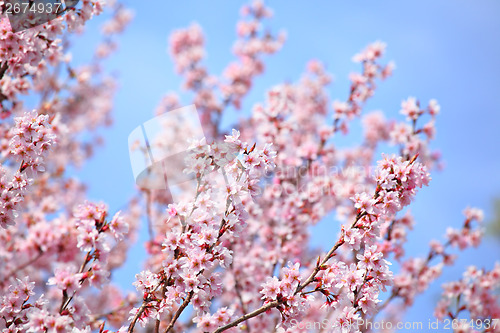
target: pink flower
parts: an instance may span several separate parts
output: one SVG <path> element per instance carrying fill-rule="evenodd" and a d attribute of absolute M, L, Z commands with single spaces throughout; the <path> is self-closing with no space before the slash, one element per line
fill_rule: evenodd
<path fill-rule="evenodd" d="M 372 295 L 366 294 L 361 298 L 359 299 L 358 303 L 363 313 L 374 313 L 377 308 L 377 304 L 381 302 L 381 300 L 378 300 L 376 295 Z"/>
<path fill-rule="evenodd" d="M 441 274 L 443 266 L 453 262 L 452 247 L 464 248 L 479 245 L 483 231 L 474 227 L 483 217 L 483 213 L 468 207 L 462 228 L 449 230 L 447 243 L 432 242 L 427 257 L 404 260 L 407 238 L 413 223 L 411 215 L 398 215 L 431 180 L 429 172 L 439 165 L 439 155 L 430 149 L 440 108 L 434 99 L 422 110 L 416 98 L 410 97 L 400 107 L 410 123 L 395 123 L 376 111 L 362 118 L 364 136 L 360 145 L 345 148 L 336 140 L 357 125 L 352 120 L 363 115 L 366 103 L 375 94 L 379 81 L 391 75 L 394 65 L 380 62 L 386 44 L 376 41 L 354 56 L 361 70 L 351 74 L 346 99 L 330 101 L 331 75 L 319 61 L 311 61 L 300 79 L 276 85 L 263 94 L 265 100 L 248 110 L 229 133 L 224 125 L 227 110 L 244 108 L 257 76 L 265 72 L 264 56 L 279 51 L 286 36 L 270 32 L 265 21 L 272 13 L 261 0 L 253 1 L 242 9 L 243 16 L 236 24 L 237 39 L 233 46 L 234 59 L 215 76 L 204 63 L 206 55 L 204 31 L 196 24 L 173 32 L 170 39 L 169 50 L 188 96 L 197 107 L 205 137 L 192 140 L 184 171 L 196 175 L 192 182 L 179 183 L 171 193 L 149 190 L 147 200 L 132 199 L 125 211 L 110 216 L 106 204 L 86 202 L 85 184 L 69 177 L 68 171 L 83 164 L 97 147 L 96 128 L 109 122 L 114 82 L 102 79 L 102 59 L 117 48 L 113 35 L 122 31 L 133 15 L 117 1 L 108 1 L 113 16 L 102 28 L 106 38 L 98 47 L 92 64 L 76 67 L 71 63 L 62 36 L 67 31 L 79 31 L 85 22 L 105 9 L 103 0 L 81 1 L 77 9 L 34 29 L 13 33 L 3 18 L 0 22 L 0 154 L 1 158 L 0 177 L 0 276 L 0 330 L 38 332 L 76 332 L 105 331 L 120 327 L 119 332 L 126 332 L 139 322 L 147 331 L 159 320 L 162 331 L 174 319 L 173 331 L 213 331 L 241 317 L 243 321 L 226 332 L 247 330 L 257 332 L 312 330 L 294 325 L 323 320 L 326 306 L 341 331 L 357 331 L 357 319 L 374 317 L 382 290 L 407 307 Z M 499 263 L 491 270 L 470 268 L 460 280 L 444 286 L 443 300 L 435 311 L 440 319 L 454 315 L 475 318 L 498 318 Z M 113 272 L 123 264 L 143 216 L 148 215 L 151 232 L 147 235 L 145 269 L 136 276 L 136 292 L 123 295 L 114 287 L 104 286 Z M 310 230 L 332 213 L 343 223 L 339 235 L 334 223 L 330 236 L 333 249 L 330 257 L 310 247 Z M 155 148 L 176 143 L 176 133 L 186 128 L 163 122 L 162 134 L 148 142 Z M 178 94 L 167 94 L 154 112 L 158 114 L 183 105 Z M 400 155 L 383 156 L 372 177 L 371 168 L 387 140 Z M 25 112 L 24 94 L 31 102 L 33 93 L 41 98 L 39 112 Z M 389 267 L 389 258 L 399 262 L 399 274 L 394 277 Z M 428 113 L 428 122 L 416 121 L 424 113 Z M 244 314 L 261 313 L 247 321 Z M 135 143 L 135 151 L 148 150 Z"/>
<path fill-rule="evenodd" d="M 467 207 L 463 212 L 464 215 L 466 216 L 467 220 L 475 220 L 478 222 L 482 222 L 484 215 L 483 211 L 477 208 L 472 207 Z"/>
<path fill-rule="evenodd" d="M 437 101 L 438 100 L 432 99 L 429 101 L 429 105 L 428 107 L 429 113 L 433 116 L 435 116 L 439 114 L 440 110 L 440 106 Z"/>
<path fill-rule="evenodd" d="M 90 229 L 92 230 L 84 231 L 78 235 L 78 242 L 77 246 L 82 250 L 80 251 L 86 252 L 90 251 L 96 246 L 96 242 L 98 237 L 98 231 L 94 229 Z"/>
<path fill-rule="evenodd" d="M 344 239 L 346 243 L 350 245 L 354 250 L 359 250 L 363 237 L 359 229 L 355 228 L 356 229 L 350 228 L 345 231 L 344 235 Z"/>
<path fill-rule="evenodd" d="M 159 277 L 148 270 L 147 271 L 143 271 L 136 275 L 136 281 L 133 283 L 137 290 L 141 292 L 150 292 L 156 287 L 160 281 Z"/>
<path fill-rule="evenodd" d="M 30 166 L 35 173 L 38 171 L 43 171 L 42 162 L 45 155 L 50 146 L 54 144 L 56 136 L 51 130 L 47 115 L 38 115 L 36 111 L 26 112 L 23 117 L 19 117 L 15 118 L 15 127 L 11 130 L 12 138 L 10 142 L 11 153 L 17 156 L 29 166 Z"/>
<path fill-rule="evenodd" d="M 173 217 L 177 215 L 177 211 L 174 205 L 170 204 L 168 209 L 167 212 L 171 217 Z"/>
<path fill-rule="evenodd" d="M 109 226 L 112 233 L 116 240 L 122 240 L 125 234 L 127 234 L 129 228 L 128 223 L 126 223 L 124 218 L 119 214 L 122 212 L 118 211 L 113 217 L 109 223 Z"/>
<path fill-rule="evenodd" d="M 279 280 L 275 277 L 268 277 L 261 290 L 262 298 L 265 299 L 275 300 L 281 290 L 281 285 Z"/>
<path fill-rule="evenodd" d="M 358 270 L 354 264 L 351 264 L 348 271 L 344 273 L 339 282 L 337 283 L 336 287 L 339 288 L 346 287 L 349 291 L 354 291 L 361 285 L 363 281 L 364 271 L 362 270 Z"/>
<path fill-rule="evenodd" d="M 374 205 L 375 207 L 376 200 L 375 200 L 368 195 L 369 194 L 362 192 L 364 193 L 358 194 L 354 194 L 356 195 L 350 199 L 354 201 L 354 206 L 362 212 L 366 212 L 368 214 L 374 214 L 375 212 Z"/>
<path fill-rule="evenodd" d="M 97 262 L 92 265 L 91 270 L 91 274 L 89 280 L 91 284 L 99 288 L 101 288 L 104 284 L 108 282 L 108 278 L 110 274 L 110 272 L 102 267 L 102 265 L 98 262 Z"/>
<path fill-rule="evenodd" d="M 408 120 L 417 120 L 420 115 L 421 115 L 421 111 L 418 104 L 417 100 L 413 97 L 409 97 L 409 98 L 401 103 L 401 109 L 400 113 L 406 116 Z"/>
<path fill-rule="evenodd" d="M 379 267 L 383 254 L 377 250 L 377 246 L 376 245 L 372 245 L 372 246 L 365 248 L 364 254 L 363 255 L 359 254 L 358 253 L 357 258 L 359 261 L 358 266 L 367 270 L 371 270 L 376 268 Z"/>
<path fill-rule="evenodd" d="M 334 116 L 335 119 L 341 118 L 349 114 L 349 106 L 347 103 L 338 101 L 337 100 L 333 102 L 333 108 L 335 113 Z"/>
<path fill-rule="evenodd" d="M 60 268 L 56 268 L 54 277 L 49 278 L 47 285 L 55 285 L 60 289 L 67 292 L 69 294 L 71 294 L 77 290 L 81 287 L 80 281 L 83 277 L 83 273 L 74 273 L 74 268 L 62 267 Z"/>
<path fill-rule="evenodd" d="M 347 306 L 342 309 L 342 310 L 340 314 L 336 317 L 336 321 L 337 327 L 339 327 L 341 331 L 349 331 L 356 330 L 356 327 L 355 329 L 357 323 L 360 318 L 359 314 L 354 311 L 356 311 L 353 307 Z"/>

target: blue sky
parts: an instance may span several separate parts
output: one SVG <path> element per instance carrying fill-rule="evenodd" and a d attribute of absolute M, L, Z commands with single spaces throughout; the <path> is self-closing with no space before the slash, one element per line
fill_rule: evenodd
<path fill-rule="evenodd" d="M 359 67 L 350 61 L 352 56 L 370 42 L 380 39 L 388 44 L 385 60 L 395 60 L 397 68 L 392 78 L 380 84 L 375 97 L 367 104 L 366 111 L 382 109 L 388 118 L 404 119 L 398 114 L 401 101 L 409 96 L 417 96 L 423 103 L 435 97 L 442 106 L 437 122 L 437 137 L 432 146 L 441 149 L 446 166 L 444 172 L 433 172 L 431 186 L 421 191 L 412 207 L 417 223 L 408 243 L 409 254 L 425 256 L 431 238 L 441 239 L 448 225 L 459 227 L 463 220 L 461 212 L 468 205 L 482 207 L 490 219 L 492 198 L 500 195 L 500 158 L 498 154 L 500 113 L 500 1 L 390 1 L 378 2 L 288 1 L 267 1 L 276 14 L 268 24 L 273 31 L 286 30 L 288 37 L 283 49 L 266 60 L 266 73 L 256 79 L 254 88 L 243 104 L 243 109 L 248 111 L 253 104 L 262 100 L 266 89 L 285 80 L 298 80 L 308 60 L 314 58 L 323 61 L 334 76 L 334 83 L 330 91 L 331 98 L 345 98 L 348 88 L 347 74 Z M 180 78 L 174 73 L 172 61 L 167 53 L 167 38 L 174 29 L 198 22 L 205 30 L 207 53 L 206 63 L 211 73 L 218 74 L 233 57 L 231 51 L 239 9 L 243 1 L 157 1 L 125 1 L 135 12 L 135 19 L 121 39 L 119 52 L 107 63 L 109 70 L 118 75 L 120 88 L 115 100 L 114 127 L 103 132 L 106 143 L 77 175 L 89 183 L 89 198 L 108 202 L 112 211 L 120 208 L 134 192 L 134 183 L 128 155 L 127 136 L 136 126 L 153 117 L 153 111 L 164 92 L 179 91 Z M 417 300 L 416 306 L 405 319 L 427 322 L 431 315 L 439 284 L 447 279 L 458 278 L 465 267 L 472 263 L 489 268 L 498 257 L 500 240 L 488 239 L 482 249 L 466 251 L 455 267 L 445 269 L 443 276 L 430 290 Z M 90 22 L 86 34 L 74 41 L 74 61 L 81 64 L 88 59 L 98 37 L 98 28 L 102 18 Z M 118 282 L 124 286 L 129 286 L 135 273 L 140 269 L 141 247 L 136 245 L 131 254 L 132 261 L 119 273 Z M 314 231 L 320 231 L 313 238 L 314 245 L 328 247 L 338 231 L 323 223 Z M 227 121 L 234 119 L 234 115 L 228 115 Z"/>

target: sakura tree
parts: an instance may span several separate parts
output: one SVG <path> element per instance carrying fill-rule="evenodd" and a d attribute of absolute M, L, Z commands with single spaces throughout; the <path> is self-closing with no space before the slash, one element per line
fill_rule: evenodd
<path fill-rule="evenodd" d="M 422 187 L 431 185 L 431 173 L 440 168 L 440 154 L 431 148 L 440 107 L 436 99 L 424 103 L 411 96 L 401 103 L 401 119 L 389 120 L 380 112 L 364 111 L 366 101 L 373 96 L 380 82 L 390 77 L 395 65 L 383 61 L 385 43 L 373 42 L 353 58 L 361 70 L 351 74 L 345 100 L 329 100 L 331 77 L 322 62 L 310 60 L 300 81 L 279 84 L 269 89 L 263 103 L 255 103 L 248 117 L 244 117 L 227 132 L 220 123 L 228 109 L 240 109 L 257 76 L 265 72 L 264 56 L 278 52 L 285 41 L 284 34 L 273 34 L 264 28 L 273 11 L 257 0 L 242 8 L 233 51 L 236 59 L 219 75 L 211 74 L 204 64 L 204 34 L 198 24 L 172 32 L 169 49 L 192 100 L 182 101 L 175 92 L 167 93 L 154 113 L 158 115 L 194 103 L 206 137 L 190 141 L 183 172 L 193 181 L 179 185 L 180 192 L 141 186 L 123 211 L 111 212 L 105 203 L 88 202 L 84 184 L 72 176 L 71 168 L 82 166 L 102 140 L 95 130 L 111 123 L 112 98 L 116 85 L 103 69 L 103 62 L 117 47 L 115 35 L 122 32 L 131 18 L 131 12 L 118 2 L 86 1 L 62 17 L 28 30 L 13 33 L 5 16 L 0 25 L 1 178 L 0 225 L 0 328 L 5 332 L 349 332 L 393 331 L 415 300 L 455 259 L 459 250 L 480 246 L 482 210 L 466 207 L 463 221 L 452 221 L 442 241 L 431 241 L 426 258 L 413 258 L 405 252 L 406 238 L 416 221 L 407 208 Z M 435 316 L 457 332 L 500 332 L 498 290 L 500 283 L 500 263 L 490 272 L 472 266 L 457 280 L 443 285 L 443 297 L 436 305 Z M 69 35 L 80 32 L 89 19 L 107 10 L 111 18 L 102 29 L 103 38 L 90 64 L 78 68 L 71 65 Z M 141 229 L 149 232 L 143 271 L 136 273 L 135 293 L 122 293 L 112 275 L 127 259 L 126 253 Z M 310 246 L 310 228 L 333 214 L 330 250 L 324 253 Z M 335 142 L 360 120 L 364 130 L 359 145 L 341 149 Z M 163 130 L 150 143 L 158 149 L 172 144 L 176 124 L 163 123 Z M 383 329 L 367 324 L 384 321 Z"/>

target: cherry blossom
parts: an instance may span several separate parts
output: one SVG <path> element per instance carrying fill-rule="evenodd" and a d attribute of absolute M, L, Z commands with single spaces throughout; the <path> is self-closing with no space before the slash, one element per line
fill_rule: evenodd
<path fill-rule="evenodd" d="M 84 1 L 66 14 L 36 28 L 14 33 L 6 17 L 0 18 L 0 243 L 0 327 L 5 332 L 252 332 L 302 332 L 300 324 L 328 321 L 344 332 L 366 332 L 358 320 L 395 320 L 393 308 L 401 317 L 466 248 L 481 246 L 483 211 L 470 206 L 464 210 L 464 222 L 451 221 L 442 240 L 430 240 L 425 256 L 412 256 L 407 249 L 408 234 L 418 222 L 409 208 L 424 186 L 432 186 L 432 173 L 441 168 L 440 153 L 432 147 L 441 107 L 435 98 L 427 102 L 411 96 L 403 100 L 399 116 L 389 120 L 381 110 L 366 111 L 367 103 L 393 73 L 395 64 L 384 60 L 386 44 L 376 40 L 352 58 L 360 70 L 349 74 L 345 94 L 331 100 L 332 80 L 327 64 L 315 58 L 304 65 L 304 72 L 297 80 L 274 84 L 228 129 L 220 123 L 227 112 L 240 110 L 259 76 L 265 72 L 265 57 L 279 52 L 285 42 L 285 34 L 267 27 L 274 12 L 259 0 L 243 6 L 235 30 L 236 40 L 231 50 L 235 58 L 215 74 L 205 64 L 207 39 L 199 23 L 171 32 L 168 49 L 187 95 L 167 91 L 153 112 L 156 116 L 192 103 L 198 109 L 204 136 L 183 141 L 189 148 L 181 160 L 178 178 L 167 175 L 168 189 L 137 188 L 134 196 L 117 212 L 104 203 L 90 200 L 84 183 L 73 177 L 72 169 L 82 167 L 101 143 L 100 130 L 112 122 L 112 99 L 118 84 L 106 72 L 105 60 L 118 48 L 117 36 L 126 29 L 134 14 L 120 2 Z M 497 291 L 500 283 L 500 263 L 496 263 L 491 270 L 470 266 L 460 279 L 443 284 L 443 296 L 434 309 L 436 318 L 454 320 L 466 318 L 473 320 L 456 327 L 456 331 L 473 332 L 477 319 L 491 324 L 500 314 Z M 101 28 L 102 36 L 89 63 L 74 67 L 68 35 L 83 32 L 86 22 L 99 14 L 109 18 Z M 127 259 L 127 251 L 137 238 L 140 225 L 145 224 L 145 257 L 128 293 L 115 286 L 117 270 Z M 159 123 L 162 130 L 150 142 L 155 149 L 168 149 L 180 144 L 178 133 L 190 129 L 170 120 Z M 319 223 L 327 224 L 328 251 L 311 247 L 311 229 Z M 339 141 L 360 124 L 363 134 L 349 147 L 340 146 Z M 34 106 L 24 96 L 34 96 Z"/>

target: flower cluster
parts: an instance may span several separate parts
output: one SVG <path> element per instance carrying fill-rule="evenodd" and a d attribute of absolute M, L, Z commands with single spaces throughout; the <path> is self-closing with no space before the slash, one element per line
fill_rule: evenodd
<path fill-rule="evenodd" d="M 274 276 L 273 277 L 269 277 L 262 287 L 261 293 L 264 300 L 264 304 L 275 301 L 279 304 L 276 308 L 279 310 L 283 317 L 283 326 L 288 327 L 291 319 L 300 317 L 302 313 L 306 310 L 307 304 L 306 300 L 308 296 L 298 293 L 297 291 L 301 281 L 299 269 L 300 265 L 299 262 L 293 265 L 289 262 L 288 266 L 282 268 L 281 271 L 282 278 L 280 279 Z"/>
<path fill-rule="evenodd" d="M 0 313 L 5 323 L 6 328 L 13 332 L 20 331 L 15 328 L 17 327 L 22 327 L 23 324 L 27 322 L 26 311 L 33 305 L 29 303 L 30 297 L 34 295 L 34 283 L 29 280 L 29 277 L 25 277 L 23 280 L 17 279 L 9 288 L 8 292 L 1 297 L 0 298 Z"/>
<path fill-rule="evenodd" d="M 85 185 L 65 172 L 68 167 L 82 164 L 92 153 L 101 140 L 94 130 L 109 123 L 115 82 L 107 77 L 101 65 L 102 59 L 116 48 L 115 35 L 123 30 L 128 20 L 127 9 L 117 1 L 97 1 L 80 1 L 76 8 L 45 24 L 19 32 L 12 31 L 9 21 L 3 14 L 0 18 L 0 164 L 0 309 L 1 313 L 0 330 L 11 332 L 70 332 L 74 329 L 97 330 L 104 320 L 116 326 L 120 326 L 137 297 L 125 297 L 115 286 L 106 283 L 111 272 L 123 263 L 139 219 L 135 203 L 130 203 L 128 215 L 121 213 L 110 219 L 94 221 L 83 215 L 77 218 L 71 212 L 79 213 L 78 205 L 86 200 Z M 107 25 L 106 35 L 91 62 L 75 68 L 71 62 L 71 50 L 68 33 L 82 32 L 84 24 L 95 15 L 101 14 L 104 9 L 115 11 Z M 102 206 L 89 204 L 87 208 L 91 210 Z M 5 7 L 5 1 L 0 0 L 0 6 Z M 128 224 L 132 232 L 126 233 Z"/>
<path fill-rule="evenodd" d="M 194 103 L 201 114 L 202 125 L 206 128 L 205 132 L 210 138 L 215 137 L 219 134 L 214 122 L 218 125 L 223 109 L 232 104 L 238 110 L 241 106 L 242 100 L 248 93 L 255 77 L 264 71 L 264 63 L 261 58 L 263 54 L 271 54 L 277 52 L 283 44 L 285 38 L 283 34 L 276 37 L 263 29 L 262 24 L 264 19 L 271 16 L 271 12 L 260 0 L 256 0 L 242 10 L 242 19 L 237 25 L 238 39 L 233 48 L 237 60 L 229 64 L 223 71 L 223 79 L 210 74 L 202 62 L 205 55 L 204 42 L 204 37 L 200 26 L 195 24 L 186 29 L 175 31 L 170 38 L 170 51 L 176 66 L 177 71 L 183 75 L 185 79 L 183 87 L 195 92 Z"/>
<path fill-rule="evenodd" d="M 15 156 L 21 164 L 14 174 L 10 175 L 6 169 L 0 165 L 0 189 L 1 193 L 0 212 L 0 227 L 5 228 L 9 225 L 14 225 L 14 219 L 17 215 L 15 208 L 23 200 L 23 196 L 27 190 L 28 186 L 34 181 L 27 172 L 30 171 L 35 174 L 39 171 L 44 171 L 43 163 L 49 149 L 55 142 L 55 135 L 48 121 L 48 116 L 44 115 L 38 115 L 34 110 L 33 112 L 25 113 L 24 116 L 15 118 L 15 125 L 7 135 L 10 137 L 9 145 L 11 154 Z"/>
<path fill-rule="evenodd" d="M 435 165 L 439 166 L 440 155 L 438 151 L 431 151 L 429 148 L 429 142 L 434 138 L 436 130 L 435 125 L 436 117 L 439 113 L 441 107 L 435 99 L 430 100 L 427 108 L 420 108 L 420 102 L 414 97 L 410 97 L 401 103 L 401 114 L 407 116 L 407 120 L 411 122 L 411 125 L 404 122 L 393 124 L 389 130 L 390 139 L 392 143 L 400 146 L 400 152 L 401 156 L 409 157 L 418 154 L 422 162 L 429 167 L 433 167 Z M 417 124 L 419 120 L 423 119 L 425 114 L 431 117 L 425 124 L 418 128 Z"/>
<path fill-rule="evenodd" d="M 381 236 L 381 229 L 384 221 L 395 219 L 396 214 L 411 202 L 412 198 L 416 195 L 416 190 L 429 183 L 430 177 L 425 166 L 413 159 L 408 161 L 396 156 L 386 156 L 383 160 L 379 161 L 376 171 L 376 185 L 375 194 L 371 196 L 365 192 L 357 193 L 351 198 L 356 209 L 357 221 L 353 226 L 344 229 L 344 239 L 348 246 L 355 250 L 359 250 L 362 244 L 373 244 L 376 239 Z"/>
<path fill-rule="evenodd" d="M 375 79 L 379 78 L 384 79 L 391 75 L 395 65 L 392 62 L 384 66 L 378 64 L 379 59 L 383 56 L 386 46 L 383 42 L 376 42 L 371 44 L 364 50 L 353 57 L 353 61 L 363 63 L 363 73 L 352 73 L 350 76 L 351 81 L 350 96 L 347 102 L 333 101 L 334 117 L 335 120 L 344 118 L 351 119 L 356 116 L 360 115 L 363 103 L 370 97 L 373 96 L 376 86 Z"/>
<path fill-rule="evenodd" d="M 355 207 L 359 209 L 361 213 L 367 212 L 367 214 L 380 213 L 387 216 L 391 216 L 398 211 L 409 204 L 416 193 L 417 189 L 428 185 L 430 180 L 430 176 L 425 166 L 419 162 L 415 162 L 416 155 L 412 160 L 406 161 L 399 157 L 391 156 L 393 157 L 386 157 L 381 161 L 378 162 L 378 167 L 376 173 L 377 188 L 375 194 L 375 198 L 369 201 L 357 198 L 355 200 Z M 380 211 L 376 211 L 380 206 Z"/>
<path fill-rule="evenodd" d="M 492 328 L 491 332 L 496 332 L 500 331 L 498 320 L 500 316 L 500 305 L 498 301 L 498 297 L 496 293 L 500 287 L 500 263 L 497 262 L 492 270 L 488 271 L 471 266 L 465 271 L 461 280 L 444 283 L 442 298 L 438 303 L 435 310 L 435 316 L 441 320 L 448 316 L 451 320 L 459 318 L 461 313 L 466 311 L 470 313 L 471 321 L 467 320 L 466 323 L 472 322 L 471 327 L 465 325 L 470 329 L 478 329 L 482 328 L 487 329 Z M 476 320 L 480 320 L 480 325 L 476 325 Z M 490 321 L 497 319 L 497 324 Z"/>
<path fill-rule="evenodd" d="M 191 303 L 197 314 L 196 319 L 199 326 L 210 326 L 213 321 L 226 322 L 227 312 L 208 315 L 211 299 L 221 294 L 222 290 L 221 274 L 215 271 L 217 267 L 228 268 L 232 262 L 232 252 L 228 247 L 228 241 L 238 237 L 245 224 L 245 215 L 241 201 L 247 195 L 254 195 L 254 188 L 259 176 L 265 171 L 273 167 L 274 152 L 266 145 L 261 149 L 241 141 L 239 132 L 234 130 L 232 135 L 226 137 L 224 144 L 218 143 L 206 144 L 204 139 L 193 143 L 188 157 L 190 161 L 189 168 L 183 171 L 195 174 L 197 185 L 192 199 L 168 205 L 168 223 L 173 226 L 160 243 L 152 242 L 150 250 L 155 259 L 154 270 L 145 270 L 136 276 L 137 280 L 134 284 L 143 297 L 142 307 L 132 309 L 130 320 L 146 325 L 150 318 L 162 319 L 169 313 L 183 310 L 183 305 Z M 222 174 L 226 184 L 217 188 L 214 177 Z"/>
<path fill-rule="evenodd" d="M 219 327 L 224 326 L 222 325 L 228 324 L 234 313 L 234 311 L 225 307 L 221 307 L 213 314 L 207 313 L 203 316 L 197 317 L 193 321 L 197 323 L 197 327 L 204 331 L 209 331 L 207 332 L 213 331 Z"/>
<path fill-rule="evenodd" d="M 77 246 L 84 252 L 88 252 L 95 249 L 102 253 L 109 252 L 110 248 L 109 240 L 107 237 L 109 233 L 117 240 L 121 240 L 128 231 L 128 225 L 118 211 L 109 222 L 106 221 L 107 213 L 107 207 L 103 204 L 86 203 L 77 207 L 74 212 L 75 222 L 76 228 L 78 232 L 78 242 Z"/>
<path fill-rule="evenodd" d="M 12 138 L 10 142 L 11 154 L 15 155 L 22 163 L 20 171 L 24 171 L 28 167 L 36 174 L 37 171 L 44 171 L 43 161 L 51 145 L 55 143 L 55 138 L 47 115 L 38 115 L 36 111 L 24 113 L 24 116 L 15 118 L 15 126 L 12 131 Z"/>
<path fill-rule="evenodd" d="M 54 276 L 48 279 L 48 285 L 53 285 L 62 292 L 62 301 L 59 311 L 59 316 L 54 317 L 43 315 L 44 311 L 48 311 L 47 307 L 43 307 L 38 313 L 32 314 L 33 316 L 42 315 L 35 329 L 44 330 L 50 329 L 54 321 L 60 325 L 60 330 L 69 330 L 87 323 L 85 319 L 89 311 L 82 298 L 77 295 L 82 288 L 86 287 L 85 282 L 88 281 L 91 286 L 102 288 L 108 281 L 109 274 L 108 257 L 112 249 L 112 245 L 109 237 L 110 233 L 115 239 L 122 239 L 128 230 L 128 225 L 118 212 L 111 220 L 107 222 L 107 207 L 102 204 L 85 203 L 76 207 L 73 213 L 77 234 L 77 246 L 81 251 L 86 252 L 79 270 L 75 265 L 66 264 L 55 267 Z"/>
<path fill-rule="evenodd" d="M 233 47 L 233 51 L 239 59 L 235 62 L 230 63 L 226 68 L 223 75 L 230 82 L 221 84 L 221 88 L 225 100 L 230 101 L 235 107 L 239 108 L 243 97 L 247 94 L 252 85 L 253 78 L 257 75 L 262 73 L 264 69 L 264 63 L 260 59 L 260 55 L 265 54 L 272 54 L 278 51 L 282 47 L 285 37 L 282 33 L 276 38 L 269 34 L 265 34 L 262 27 L 264 19 L 272 16 L 271 10 L 264 5 L 262 1 L 257 0 L 243 7 L 241 12 L 243 19 L 237 23 L 237 33 L 240 38 Z"/>
<path fill-rule="evenodd" d="M 277 52 L 284 44 L 284 34 L 276 35 L 265 26 L 273 12 L 259 0 L 244 6 L 236 26 L 237 40 L 233 47 L 235 58 L 216 76 L 204 65 L 205 37 L 201 27 L 195 24 L 171 34 L 169 49 L 176 67 L 201 114 L 204 140 L 197 136 L 182 157 L 162 168 L 183 166 L 161 178 L 170 191 L 141 188 L 122 211 L 110 216 L 106 205 L 88 202 L 84 184 L 67 174 L 68 166 L 81 166 L 101 141 L 95 130 L 111 122 L 112 98 L 116 84 L 104 74 L 102 63 L 118 47 L 113 36 L 122 32 L 133 14 L 116 0 L 106 2 L 112 18 L 102 27 L 103 37 L 90 63 L 73 68 L 67 42 L 60 38 L 67 31 L 80 31 L 85 22 L 104 10 L 104 2 L 85 0 L 72 12 L 36 28 L 14 34 L 5 18 L 0 18 L 0 198 L 0 330 L 8 332 L 149 332 L 302 332 L 296 323 L 328 322 L 357 332 L 356 320 L 391 314 L 390 309 L 395 302 L 401 315 L 456 258 L 456 251 L 479 245 L 483 232 L 477 225 L 484 217 L 479 209 L 467 208 L 462 228 L 448 228 L 445 241 L 431 241 L 427 257 L 406 257 L 407 232 L 418 222 L 407 208 L 421 188 L 429 184 L 431 171 L 439 167 L 439 153 L 430 149 L 440 108 L 435 99 L 423 107 L 417 98 L 410 97 L 401 104 L 402 121 L 387 119 L 380 110 L 364 114 L 365 103 L 374 95 L 379 82 L 389 77 L 395 65 L 381 62 L 386 47 L 381 41 L 371 44 L 352 59 L 362 67 L 359 73 L 352 73 L 344 99 L 330 100 L 332 76 L 323 62 L 311 59 L 298 81 L 279 84 L 266 91 L 263 102 L 254 105 L 248 118 L 242 118 L 229 133 L 221 124 L 227 110 L 239 109 L 264 67 L 263 56 Z M 436 310 L 437 318 L 494 320 L 499 314 L 497 289 L 500 273 L 498 264 L 490 271 L 470 267 L 462 280 L 444 285 L 445 295 Z M 142 271 L 135 276 L 135 290 L 125 295 L 107 279 L 124 263 L 141 221 L 147 225 L 146 257 Z M 150 138 L 151 149 L 172 151 L 184 144 L 176 134 L 192 132 L 190 126 L 164 121 L 156 138 Z M 323 223 L 333 244 L 325 254 L 310 246 L 310 234 L 317 223 Z M 341 147 L 338 143 L 359 120 L 364 131 L 359 146 Z M 155 113 L 180 107 L 183 103 L 176 93 L 167 93 Z M 378 157 L 387 144 L 398 154 Z M 43 115 L 26 111 L 31 101 L 40 101 L 35 108 Z M 459 331 L 471 331 L 472 327 L 461 326 Z M 24 94 L 40 97 L 19 99 Z M 23 198 L 23 209 L 16 208 Z"/>
<path fill-rule="evenodd" d="M 393 298 L 397 296 L 402 298 L 405 306 L 409 306 L 413 304 L 415 297 L 426 290 L 432 282 L 440 276 L 445 265 L 452 265 L 456 259 L 456 255 L 450 253 L 449 248 L 454 247 L 463 250 L 471 246 L 478 246 L 481 240 L 483 232 L 481 228 L 476 228 L 475 224 L 482 222 L 482 211 L 476 208 L 468 208 L 463 211 L 466 218 L 461 229 L 457 230 L 449 228 L 446 234 L 447 241 L 443 243 L 433 239 L 430 244 L 430 250 L 426 258 L 409 258 L 401 263 L 401 270 L 395 277 L 394 282 L 395 288 Z M 437 259 L 441 259 L 436 263 L 432 263 Z"/>
<path fill-rule="evenodd" d="M 95 15 L 99 14 L 102 9 L 103 1 L 82 1 L 82 6 L 75 10 L 68 11 L 64 16 L 50 21 L 40 26 L 17 33 L 13 32 L 5 17 L 1 17 L 0 32 L 0 59 L 2 59 L 2 68 L 0 78 L 0 103 L 6 100 L 15 101 L 18 94 L 26 94 L 31 85 L 28 79 L 28 75 L 36 77 L 44 72 L 43 70 L 46 65 L 47 60 L 53 65 L 60 61 L 66 62 L 65 56 L 61 46 L 62 40 L 58 37 L 65 29 L 74 30 L 81 27 L 90 19 Z"/>

